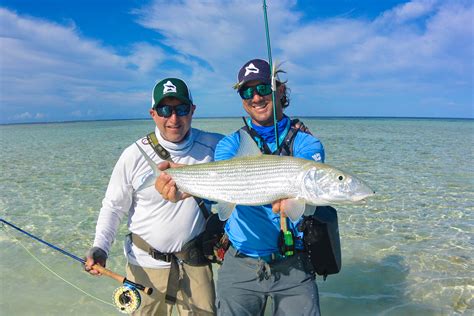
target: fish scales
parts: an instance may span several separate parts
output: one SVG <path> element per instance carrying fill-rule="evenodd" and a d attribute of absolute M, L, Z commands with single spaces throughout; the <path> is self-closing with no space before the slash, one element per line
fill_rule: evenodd
<path fill-rule="evenodd" d="M 296 182 L 298 174 L 303 170 L 304 161 L 297 159 L 284 159 L 287 157 L 265 156 L 247 157 L 198 165 L 192 165 L 180 168 L 171 169 L 167 171 L 173 178 L 180 190 L 204 198 L 215 201 L 225 201 L 245 205 L 257 205 L 266 204 L 278 199 L 297 195 L 299 186 Z"/>
<path fill-rule="evenodd" d="M 329 205 L 336 203 L 348 203 L 360 201 L 376 193 L 361 180 L 354 176 L 325 164 L 293 157 L 262 155 L 252 138 L 245 132 L 239 130 L 240 144 L 236 159 L 171 168 L 166 171 L 172 178 L 180 191 L 216 202 L 223 202 L 218 205 L 217 209 L 221 220 L 227 220 L 234 209 L 233 204 L 250 205 L 264 205 L 280 199 L 290 199 L 292 200 L 281 204 L 284 211 L 292 221 L 298 220 L 303 214 L 310 215 L 313 209 L 306 206 Z M 145 158 L 153 171 L 153 177 L 149 177 L 138 187 L 137 191 L 153 185 L 160 173 L 156 165 L 141 147 L 137 144 L 139 150 Z"/>

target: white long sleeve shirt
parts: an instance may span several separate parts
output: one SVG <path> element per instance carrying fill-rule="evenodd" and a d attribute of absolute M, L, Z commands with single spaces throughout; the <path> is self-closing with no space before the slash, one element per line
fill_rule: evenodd
<path fill-rule="evenodd" d="M 163 161 L 155 152 L 144 137 L 125 149 L 114 167 L 97 222 L 94 247 L 99 247 L 108 253 L 115 238 L 120 222 L 124 216 L 128 215 L 128 229 L 142 238 L 151 246 L 160 252 L 169 253 L 180 251 L 183 245 L 197 236 L 204 230 L 205 220 L 194 199 L 190 198 L 174 203 L 164 200 L 153 186 L 144 189 L 137 192 L 136 190 L 152 172 L 150 167 L 145 159 L 138 149 L 136 143 L 158 164 Z M 169 151 L 174 162 L 182 164 L 194 164 L 213 161 L 215 145 L 223 136 L 219 134 L 205 132 L 195 129 L 191 129 L 189 135 L 180 143 L 168 142 L 162 138 L 157 127 L 155 133 L 161 146 Z M 136 247 L 126 237 L 124 245 L 124 251 L 128 261 L 132 264 L 150 268 L 164 268 L 169 267 L 169 263 L 153 259 L 148 253 Z"/>

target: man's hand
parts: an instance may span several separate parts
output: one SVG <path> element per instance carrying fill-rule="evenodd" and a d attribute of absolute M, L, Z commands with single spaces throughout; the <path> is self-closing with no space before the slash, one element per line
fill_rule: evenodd
<path fill-rule="evenodd" d="M 155 182 L 155 189 L 161 194 L 163 198 L 167 200 L 175 203 L 180 200 L 184 200 L 186 198 L 191 196 L 190 194 L 179 191 L 175 183 L 172 179 L 166 172 L 162 172 Z M 183 164 L 177 164 L 169 161 L 165 161 L 158 165 L 158 169 L 163 171 L 169 168 L 174 168 L 184 166 Z"/>
<path fill-rule="evenodd" d="M 85 271 L 86 271 L 92 275 L 100 276 L 101 274 L 100 272 L 92 268 L 95 264 L 98 264 L 105 268 L 106 265 L 107 255 L 104 250 L 98 247 L 93 247 L 87 252 L 86 257 L 86 261 L 84 265 L 84 267 Z"/>

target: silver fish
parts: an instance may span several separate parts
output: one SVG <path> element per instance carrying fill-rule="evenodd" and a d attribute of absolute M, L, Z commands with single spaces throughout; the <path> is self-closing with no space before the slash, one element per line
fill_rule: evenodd
<path fill-rule="evenodd" d="M 373 190 L 361 180 L 356 177 L 325 164 L 309 160 L 285 156 L 264 155 L 246 132 L 240 131 L 240 145 L 237 155 L 232 159 L 167 169 L 166 171 L 175 182 L 179 190 L 201 198 L 217 202 L 217 208 L 220 219 L 225 220 L 230 216 L 236 205 L 265 205 L 277 200 L 284 199 L 281 207 L 292 221 L 297 221 L 303 214 L 310 215 L 315 211 L 313 206 L 357 202 L 375 194 Z M 153 170 L 154 176 L 149 178 L 140 186 L 139 190 L 154 184 L 161 171 L 157 169 L 156 165 L 137 143 L 139 149 Z"/>

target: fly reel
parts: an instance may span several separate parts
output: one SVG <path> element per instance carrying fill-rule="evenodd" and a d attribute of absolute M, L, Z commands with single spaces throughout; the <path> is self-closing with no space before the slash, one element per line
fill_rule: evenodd
<path fill-rule="evenodd" d="M 130 314 L 136 311 L 139 307 L 141 302 L 141 298 L 140 294 L 136 288 L 129 286 L 126 284 L 114 290 L 113 299 L 114 303 L 117 308 L 121 312 L 125 314 Z"/>

